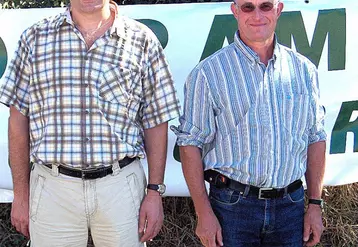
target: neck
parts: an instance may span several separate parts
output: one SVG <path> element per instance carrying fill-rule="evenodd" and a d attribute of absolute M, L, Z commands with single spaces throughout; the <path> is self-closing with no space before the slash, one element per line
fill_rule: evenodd
<path fill-rule="evenodd" d="M 82 29 L 89 30 L 97 29 L 98 28 L 111 17 L 110 3 L 105 3 L 103 7 L 93 11 L 94 12 L 84 12 L 79 10 L 75 8 L 71 9 L 71 16 L 75 24 Z"/>
<path fill-rule="evenodd" d="M 257 53 L 260 59 L 260 62 L 265 63 L 263 64 L 267 65 L 269 60 L 272 58 L 274 49 L 274 36 L 271 37 L 271 38 L 261 42 L 254 42 L 246 41 L 242 39 L 244 43 Z"/>

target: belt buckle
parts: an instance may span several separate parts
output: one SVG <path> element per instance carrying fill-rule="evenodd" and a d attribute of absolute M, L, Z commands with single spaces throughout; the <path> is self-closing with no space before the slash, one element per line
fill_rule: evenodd
<path fill-rule="evenodd" d="M 261 194 L 264 193 L 266 191 L 271 191 L 275 188 L 260 188 L 259 191 L 258 199 L 269 199 L 265 197 Z"/>

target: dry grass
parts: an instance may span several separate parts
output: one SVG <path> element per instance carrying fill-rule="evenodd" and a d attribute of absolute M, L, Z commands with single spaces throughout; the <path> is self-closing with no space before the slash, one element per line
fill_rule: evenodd
<path fill-rule="evenodd" d="M 328 245 L 324 246 L 343 247 L 358 247 L 358 183 L 334 187 L 325 187 L 325 195 L 326 205 L 324 218 L 326 230 L 323 235 L 322 242 Z"/>
<path fill-rule="evenodd" d="M 16 232 L 11 226 L 10 216 L 11 208 L 11 204 L 0 204 L 0 247 L 19 247 L 26 246 L 26 240 L 24 236 Z"/>
<path fill-rule="evenodd" d="M 323 235 L 320 247 L 358 247 L 358 183 L 354 184 L 335 187 L 325 187 L 325 193 L 326 207 L 324 217 L 324 222 L 326 229 Z M 159 235 L 150 243 L 148 243 L 148 247 L 172 247 L 176 246 L 181 247 L 194 247 L 201 246 L 199 241 L 194 234 L 194 230 L 196 225 L 195 219 L 195 215 L 192 202 L 190 198 L 169 197 L 164 199 L 165 219 L 164 225 Z M 10 204 L 4 204 L 0 206 L 0 247 L 18 247 L 25 246 L 26 240 L 10 226 Z M 87 246 L 93 246 L 91 243 Z"/>
<path fill-rule="evenodd" d="M 196 225 L 196 218 L 193 204 L 190 198 L 169 197 L 164 199 L 164 206 L 165 216 L 164 225 L 160 233 L 148 246 L 150 247 L 161 246 L 170 247 L 172 246 L 189 247 L 201 246 L 199 239 L 195 236 L 194 232 Z"/>

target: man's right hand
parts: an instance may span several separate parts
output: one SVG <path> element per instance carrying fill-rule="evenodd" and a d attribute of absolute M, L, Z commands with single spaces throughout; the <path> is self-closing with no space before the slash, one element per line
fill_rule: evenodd
<path fill-rule="evenodd" d="M 15 194 L 14 199 L 12 204 L 11 215 L 11 221 L 12 225 L 16 228 L 16 230 L 24 235 L 29 238 L 29 197 L 28 195 L 22 196 L 16 196 Z"/>
<path fill-rule="evenodd" d="M 210 212 L 204 214 L 198 215 L 198 222 L 196 230 L 196 234 L 199 238 L 204 246 L 207 247 L 214 247 L 223 246 L 222 231 L 221 227 L 218 220 L 212 210 L 210 210 Z"/>

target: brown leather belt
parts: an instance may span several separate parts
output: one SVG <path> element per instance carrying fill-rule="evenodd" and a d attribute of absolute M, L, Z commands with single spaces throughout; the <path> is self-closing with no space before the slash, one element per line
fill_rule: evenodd
<path fill-rule="evenodd" d="M 59 172 L 60 173 L 68 176 L 75 177 L 85 179 L 94 179 L 101 178 L 113 173 L 113 171 L 112 166 L 106 167 L 102 167 L 91 169 L 87 169 L 83 170 L 71 168 L 60 165 L 58 166 Z M 125 157 L 125 158 L 119 161 L 118 162 L 120 168 L 124 168 L 138 158 L 133 158 Z M 45 166 L 51 169 L 52 169 L 52 164 L 45 164 Z"/>
<path fill-rule="evenodd" d="M 206 170 L 204 173 L 204 179 L 212 185 L 216 186 L 218 188 L 227 188 L 244 193 L 248 189 L 248 195 L 253 196 L 257 196 L 258 199 L 270 199 L 281 198 L 288 193 L 292 193 L 302 187 L 302 180 L 297 180 L 293 182 L 284 188 L 261 188 L 254 186 L 243 184 L 237 181 L 231 179 L 225 176 L 214 170 Z"/>

